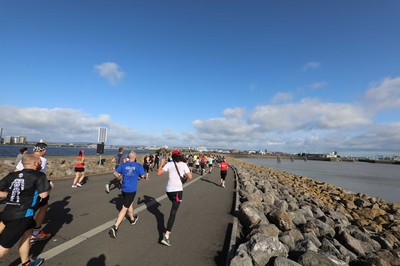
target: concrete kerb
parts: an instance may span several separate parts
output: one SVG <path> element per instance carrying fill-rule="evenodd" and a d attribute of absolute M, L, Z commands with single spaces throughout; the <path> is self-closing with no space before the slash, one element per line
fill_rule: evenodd
<path fill-rule="evenodd" d="M 235 190 L 234 199 L 235 203 L 233 216 L 233 222 L 230 241 L 229 245 L 229 249 L 227 253 L 226 264 L 224 265 L 228 266 L 235 255 L 236 249 L 236 245 L 238 234 L 239 226 L 237 217 L 239 204 L 239 196 L 238 179 L 237 172 L 235 167 L 230 167 L 232 168 L 234 172 L 235 182 Z"/>

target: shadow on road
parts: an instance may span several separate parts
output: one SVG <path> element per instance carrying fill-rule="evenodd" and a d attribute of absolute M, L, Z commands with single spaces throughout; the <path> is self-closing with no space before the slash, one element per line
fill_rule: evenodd
<path fill-rule="evenodd" d="M 144 195 L 143 199 L 138 198 L 137 203 L 138 205 L 144 203 L 146 206 L 148 211 L 154 215 L 156 219 L 157 223 L 157 227 L 159 234 L 159 241 L 161 241 L 165 230 L 164 221 L 164 215 L 161 211 L 160 213 L 159 207 L 162 205 L 152 197 L 150 196 Z"/>
<path fill-rule="evenodd" d="M 200 178 L 201 181 L 207 182 L 215 185 L 219 187 L 221 186 L 217 183 L 210 180 L 204 178 Z"/>
<path fill-rule="evenodd" d="M 81 184 L 84 185 L 89 182 L 89 176 L 85 176 L 82 181 Z"/>
<path fill-rule="evenodd" d="M 115 204 L 116 209 L 119 211 L 122 209 L 123 199 L 122 194 L 119 194 L 119 195 L 110 200 L 109 203 Z"/>
<path fill-rule="evenodd" d="M 87 266 L 103 266 L 107 265 L 105 263 L 106 258 L 104 254 L 102 254 L 98 257 L 95 257 L 90 259 L 87 264 Z"/>
<path fill-rule="evenodd" d="M 43 230 L 48 233 L 51 233 L 51 237 L 46 240 L 37 242 L 31 246 L 30 251 L 32 257 L 37 257 L 41 253 L 48 242 L 56 235 L 63 225 L 71 223 L 73 219 L 73 215 L 69 213 L 71 209 L 65 207 L 69 204 L 70 196 L 66 196 L 62 200 L 54 202 L 50 204 L 47 212 L 46 217 L 45 223 L 47 223 Z M 18 259 L 13 262 L 9 265 L 20 265 L 20 259 Z"/>

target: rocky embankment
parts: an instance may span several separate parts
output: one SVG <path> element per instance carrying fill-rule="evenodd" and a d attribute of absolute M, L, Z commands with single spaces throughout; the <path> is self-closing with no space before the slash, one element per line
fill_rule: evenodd
<path fill-rule="evenodd" d="M 48 156 L 47 159 L 47 176 L 49 180 L 63 179 L 68 178 L 73 178 L 75 175 L 74 167 L 75 169 L 75 160 L 76 156 Z M 106 155 L 101 157 L 102 163 L 99 163 L 100 157 L 98 156 L 85 156 L 85 170 L 86 176 L 105 173 L 110 173 L 114 171 L 115 164 L 111 162 L 114 155 Z M 15 158 L 4 158 L 0 160 L 0 179 L 7 175 L 9 172 L 14 171 L 15 167 Z M 141 155 L 138 155 L 138 162 L 143 160 Z"/>
<path fill-rule="evenodd" d="M 231 266 L 246 265 L 381 265 L 400 265 L 400 204 L 388 203 L 382 199 L 358 193 L 354 194 L 337 187 L 305 177 L 275 170 L 270 168 L 247 163 L 233 159 L 229 159 L 230 164 L 236 168 L 238 176 L 238 184 L 240 203 L 237 217 L 240 223 L 240 232 L 239 241 L 235 256 L 231 261 Z"/>

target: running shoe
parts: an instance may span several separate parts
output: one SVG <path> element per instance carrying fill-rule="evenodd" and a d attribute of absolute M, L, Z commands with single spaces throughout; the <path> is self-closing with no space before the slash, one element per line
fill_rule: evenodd
<path fill-rule="evenodd" d="M 222 188 L 225 188 L 225 186 L 226 185 L 222 184 Z"/>
<path fill-rule="evenodd" d="M 42 265 L 45 260 L 42 258 L 38 258 L 32 261 L 27 265 L 31 266 L 37 266 Z"/>
<path fill-rule="evenodd" d="M 116 226 L 113 226 L 113 227 L 109 229 L 109 235 L 113 238 L 117 238 L 117 234 L 118 228 L 117 230 Z"/>
<path fill-rule="evenodd" d="M 161 243 L 167 246 L 171 246 L 171 243 L 169 238 L 166 238 L 165 233 L 163 236 L 163 240 L 162 238 Z"/>
<path fill-rule="evenodd" d="M 74 184 L 70 187 L 75 188 L 78 186 Z"/>
<path fill-rule="evenodd" d="M 111 193 L 110 192 L 109 184 L 106 184 L 105 186 L 105 190 L 107 193 Z"/>
<path fill-rule="evenodd" d="M 42 241 L 48 239 L 51 235 L 51 233 L 46 233 L 42 230 L 40 230 L 39 234 L 37 236 L 33 236 L 32 234 L 30 241 L 32 243 L 34 243 L 38 241 Z"/>
<path fill-rule="evenodd" d="M 135 215 L 133 220 L 131 221 L 131 225 L 135 225 L 138 219 L 138 215 Z"/>
<path fill-rule="evenodd" d="M 76 185 L 77 187 L 81 187 L 84 186 L 80 183 L 77 183 Z"/>

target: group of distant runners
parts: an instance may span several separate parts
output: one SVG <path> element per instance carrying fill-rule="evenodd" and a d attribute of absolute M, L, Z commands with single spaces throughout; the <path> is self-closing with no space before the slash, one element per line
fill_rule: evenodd
<path fill-rule="evenodd" d="M 48 239 L 52 234 L 43 232 L 42 227 L 47 211 L 50 191 L 54 184 L 46 176 L 46 169 L 47 160 L 43 157 L 46 152 L 47 144 L 38 142 L 33 149 L 33 154 L 27 154 L 25 148 L 17 158 L 15 171 L 0 180 L 0 198 L 6 198 L 6 206 L 0 214 L 0 258 L 6 255 L 13 246 L 20 240 L 19 253 L 22 265 L 40 265 L 45 261 L 41 258 L 31 259 L 29 255 L 30 244 L 39 241 Z M 137 224 L 138 216 L 134 214 L 133 205 L 139 179 L 149 180 L 149 171 L 156 169 L 158 177 L 168 172 L 168 179 L 166 189 L 166 193 L 172 204 L 167 226 L 160 243 L 167 246 L 171 245 L 170 236 L 177 212 L 183 197 L 183 189 L 182 176 L 192 180 L 192 171 L 202 175 L 206 172 L 207 167 L 210 174 L 216 161 L 219 165 L 221 177 L 220 186 L 224 188 L 228 165 L 222 156 L 215 157 L 203 155 L 183 154 L 176 149 L 170 154 L 149 154 L 144 157 L 143 165 L 137 162 L 137 155 L 135 151 L 130 151 L 126 157 L 123 148 L 119 148 L 118 154 L 112 160 L 115 165 L 114 178 L 105 185 L 107 194 L 113 187 L 122 190 L 123 204 L 113 227 L 109 229 L 109 233 L 112 238 L 117 238 L 119 226 L 127 214 L 131 225 Z M 71 188 L 82 187 L 85 175 L 85 163 L 84 150 L 81 150 L 75 160 L 75 177 Z"/>

